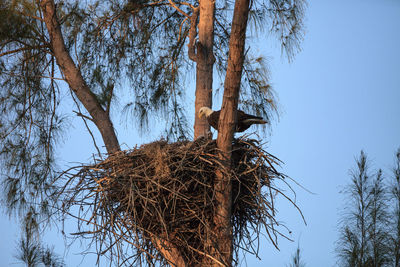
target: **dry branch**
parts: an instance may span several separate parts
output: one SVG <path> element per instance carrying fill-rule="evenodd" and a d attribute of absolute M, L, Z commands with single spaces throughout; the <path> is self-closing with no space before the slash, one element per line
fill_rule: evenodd
<path fill-rule="evenodd" d="M 160 249 L 164 242 L 174 246 L 187 266 L 199 266 L 211 259 L 218 263 L 221 258 L 215 258 L 209 249 L 216 249 L 213 216 L 216 207 L 214 186 L 216 169 L 229 173 L 232 178 L 232 192 L 233 200 L 231 221 L 233 226 L 234 250 L 236 257 L 241 247 L 257 255 L 257 240 L 263 227 L 274 245 L 280 233 L 275 216 L 274 197 L 282 191 L 276 190 L 275 181 L 286 177 L 278 172 L 273 164 L 279 160 L 263 150 L 256 140 L 248 139 L 235 139 L 233 145 L 231 170 L 224 169 L 217 155 L 216 142 L 199 139 L 194 142 L 185 141 L 174 143 L 169 143 L 163 140 L 148 144 L 132 150 L 117 152 L 98 164 L 82 167 L 78 173 L 64 176 L 68 181 L 61 194 L 64 204 L 63 211 L 68 214 L 73 210 L 80 210 L 76 216 L 80 219 L 79 229 L 90 226 L 90 230 L 80 231 L 80 235 L 86 236 L 96 243 L 99 256 L 106 251 L 118 256 L 118 264 L 124 263 L 128 265 L 133 263 L 146 262 L 151 265 L 158 261 L 162 266 L 170 264 L 160 255 L 160 250 L 172 250 L 167 247 Z M 158 240 L 157 244 L 153 244 L 155 236 Z M 76 205 L 80 209 L 72 209 Z"/>

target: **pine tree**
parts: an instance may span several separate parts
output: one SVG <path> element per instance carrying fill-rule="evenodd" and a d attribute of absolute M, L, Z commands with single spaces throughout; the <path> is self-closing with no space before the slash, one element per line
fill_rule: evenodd
<path fill-rule="evenodd" d="M 389 215 L 388 211 L 389 207 L 387 204 L 388 200 L 387 189 L 384 183 L 382 171 L 383 170 L 379 169 L 374 179 L 370 189 L 371 191 L 370 207 L 368 212 L 369 222 L 368 239 L 371 247 L 370 264 L 372 266 L 387 266 L 390 260 L 389 245 L 389 231 L 388 227 L 389 223 Z"/>
<path fill-rule="evenodd" d="M 306 266 L 302 260 L 301 257 L 301 251 L 299 245 L 298 246 L 295 253 L 293 254 L 292 259 L 292 263 L 289 263 L 291 264 L 287 266 L 289 267 L 304 267 Z"/>
<path fill-rule="evenodd" d="M 53 249 L 43 247 L 42 242 L 40 239 L 40 229 L 38 221 L 40 214 L 38 214 L 32 209 L 26 213 L 23 223 L 22 235 L 18 243 L 17 252 L 15 256 L 16 259 L 23 263 L 28 267 L 37 267 L 41 266 L 50 267 L 61 267 L 65 266 L 63 260 L 59 256 L 54 253 Z"/>
<path fill-rule="evenodd" d="M 400 266 L 400 149 L 397 150 L 396 156 L 395 167 L 393 168 L 393 172 L 392 181 L 390 187 L 390 193 L 393 205 L 392 213 L 390 217 L 391 218 L 390 223 L 391 226 L 390 231 L 390 240 L 391 260 L 392 266 Z"/>
<path fill-rule="evenodd" d="M 272 0 L 252 6 L 248 0 L 236 0 L 234 10 L 233 19 L 229 19 L 233 7 L 230 1 L 219 3 L 206 0 L 185 2 L 163 1 L 92 1 L 88 4 L 81 1 L 60 1 L 57 5 L 53 0 L 32 1 L 1 1 L 0 8 L 0 122 L 1 159 L 5 200 L 9 213 L 24 218 L 30 213 L 37 214 L 46 222 L 54 216 L 54 209 L 63 210 L 63 205 L 56 196 L 66 185 L 58 184 L 63 170 L 58 167 L 55 159 L 57 144 L 66 128 L 65 117 L 73 113 L 81 118 L 92 136 L 91 127 L 95 127 L 100 134 L 105 151 L 101 149 L 93 136 L 93 143 L 99 156 L 106 151 L 108 156 L 121 150 L 114 126 L 115 120 L 112 115 L 119 90 L 132 95 L 132 100 L 127 103 L 122 111 L 132 115 L 138 122 L 136 130 L 141 131 L 147 125 L 149 116 L 160 115 L 165 118 L 165 133 L 168 138 L 175 140 L 189 136 L 185 106 L 185 91 L 184 78 L 191 66 L 185 52 L 185 42 L 189 39 L 188 57 L 196 63 L 196 111 L 200 105 L 212 105 L 212 87 L 214 63 L 220 74 L 224 75 L 226 71 L 221 129 L 218 138 L 218 144 L 228 167 L 230 160 L 229 149 L 233 140 L 232 124 L 239 104 L 265 117 L 270 117 L 276 108 L 261 57 L 251 57 L 245 44 L 248 20 L 258 26 L 268 21 L 272 32 L 276 33 L 290 60 L 297 51 L 302 37 L 302 24 L 305 4 L 305 0 L 287 1 Z M 215 187 L 228 190 L 218 198 L 219 208 L 216 231 L 221 231 L 220 247 L 226 247 L 224 262 L 229 266 L 232 261 L 232 242 L 229 209 L 232 202 L 229 177 L 220 177 L 221 183 L 217 183 Z M 176 248 L 165 249 L 163 244 L 156 237 L 153 243 L 167 260 L 180 266 L 184 264 Z M 35 250 L 29 233 L 21 242 L 21 248 L 32 252 L 29 262 L 34 262 L 44 251 L 39 239 L 35 241 Z M 195 138 L 203 134 L 210 128 L 205 121 L 195 120 Z M 75 103 L 74 110 L 62 111 L 61 104 L 67 95 Z M 44 230 L 38 225 L 38 232 Z"/>
<path fill-rule="evenodd" d="M 338 259 L 340 266 L 362 267 L 373 266 L 389 266 L 390 256 L 390 249 L 388 245 L 389 230 L 388 228 L 389 218 L 387 200 L 388 202 L 387 189 L 384 183 L 384 179 L 382 170 L 378 170 L 375 174 L 371 174 L 366 154 L 362 150 L 360 156 L 356 161 L 357 168 L 351 171 L 352 182 L 346 188 L 343 192 L 347 198 L 346 204 L 340 225 L 340 234 L 336 248 Z"/>
<path fill-rule="evenodd" d="M 368 256 L 367 237 L 367 229 L 368 225 L 367 220 L 367 212 L 370 199 L 369 184 L 370 186 L 370 176 L 367 170 L 367 161 L 366 156 L 362 150 L 360 156 L 357 162 L 357 170 L 351 172 L 352 182 L 346 192 L 350 197 L 352 206 L 346 208 L 350 209 L 344 217 L 346 218 L 341 227 L 340 241 L 338 250 L 340 259 L 344 264 L 344 266 L 364 266 Z"/>

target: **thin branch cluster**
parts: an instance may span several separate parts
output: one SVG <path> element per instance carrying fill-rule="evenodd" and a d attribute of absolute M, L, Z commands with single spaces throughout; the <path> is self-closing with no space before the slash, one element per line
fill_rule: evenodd
<path fill-rule="evenodd" d="M 201 139 L 194 142 L 185 141 L 170 143 L 163 140 L 148 144 L 132 150 L 120 152 L 95 165 L 81 168 L 78 173 L 66 175 L 68 180 L 62 192 L 64 206 L 63 213 L 68 216 L 77 211 L 73 216 L 78 217 L 79 231 L 76 235 L 89 238 L 95 245 L 99 256 L 109 252 L 112 260 L 118 260 L 118 265 L 144 263 L 152 265 L 158 262 L 162 265 L 169 264 L 161 256 L 155 246 L 155 240 L 162 241 L 157 244 L 172 244 L 183 256 L 189 266 L 201 265 L 205 257 L 211 257 L 209 252 L 215 245 L 213 218 L 215 203 L 214 179 L 216 168 L 222 170 L 231 177 L 233 192 L 232 196 L 233 202 L 232 208 L 233 240 L 236 259 L 240 249 L 245 248 L 247 252 L 258 254 L 257 242 L 261 231 L 265 229 L 270 240 L 276 245 L 280 226 L 275 217 L 274 197 L 279 194 L 286 195 L 274 186 L 276 180 L 282 180 L 286 177 L 275 169 L 280 161 L 260 147 L 257 141 L 250 139 L 235 139 L 232 164 L 233 170 L 228 172 L 218 160 L 216 142 Z"/>

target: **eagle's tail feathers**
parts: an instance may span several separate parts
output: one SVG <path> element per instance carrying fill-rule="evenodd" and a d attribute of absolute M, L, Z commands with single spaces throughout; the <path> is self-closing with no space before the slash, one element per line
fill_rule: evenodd
<path fill-rule="evenodd" d="M 268 122 L 262 119 L 247 119 L 242 122 L 245 124 L 265 124 Z"/>

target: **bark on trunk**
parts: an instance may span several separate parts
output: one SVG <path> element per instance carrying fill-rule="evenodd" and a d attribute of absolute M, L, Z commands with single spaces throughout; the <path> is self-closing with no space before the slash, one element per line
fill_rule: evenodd
<path fill-rule="evenodd" d="M 40 1 L 43 14 L 43 18 L 47 28 L 50 40 L 51 49 L 54 54 L 58 65 L 71 89 L 90 114 L 93 121 L 99 130 L 101 134 L 108 153 L 113 153 L 120 150 L 119 144 L 111 121 L 108 114 L 101 106 L 97 100 L 96 96 L 92 93 L 83 78 L 79 70 L 73 61 L 65 45 L 60 25 L 57 19 L 54 1 L 49 0 Z"/>
<path fill-rule="evenodd" d="M 207 136 L 210 130 L 210 126 L 205 118 L 200 119 L 197 115 L 200 108 L 204 106 L 212 108 L 212 94 L 213 72 L 213 67 L 215 60 L 213 52 L 214 34 L 215 5 L 215 1 L 211 0 L 200 0 L 199 5 L 198 41 L 196 45 L 197 47 L 197 53 L 195 57 L 196 65 L 196 83 L 195 106 L 195 113 L 194 136 L 195 139 L 201 136 Z M 195 28 L 195 23 L 190 26 Z"/>
<path fill-rule="evenodd" d="M 249 0 L 236 0 L 234 10 L 229 46 L 229 52 L 227 70 L 225 79 L 223 100 L 219 122 L 217 145 L 221 152 L 221 158 L 224 162 L 224 166 L 229 169 L 231 164 L 231 156 L 234 127 L 236 123 L 236 118 L 240 87 L 244 58 L 244 52 L 246 32 L 249 8 Z M 232 253 L 233 249 L 232 240 L 231 210 L 232 204 L 232 187 L 230 177 L 221 171 L 216 172 L 217 180 L 215 185 L 216 191 L 216 213 L 214 217 L 214 221 L 217 235 L 217 247 L 223 259 L 227 266 L 231 266 L 232 262 Z M 220 265 L 214 262 L 215 267 Z"/>
<path fill-rule="evenodd" d="M 152 241 L 155 246 L 160 253 L 161 253 L 171 266 L 178 267 L 187 267 L 187 266 L 183 258 L 177 248 L 176 248 L 172 246 L 167 242 L 160 239 L 156 237 L 152 237 Z"/>

